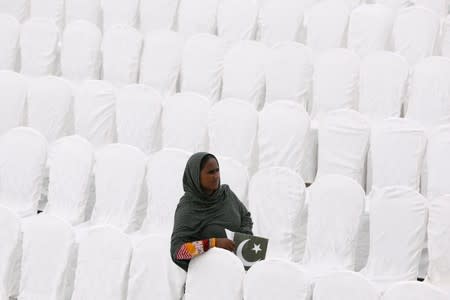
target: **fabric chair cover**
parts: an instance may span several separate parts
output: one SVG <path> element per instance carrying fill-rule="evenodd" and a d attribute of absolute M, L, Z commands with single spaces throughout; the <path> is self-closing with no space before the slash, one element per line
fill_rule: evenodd
<path fill-rule="evenodd" d="M 267 58 L 265 62 L 266 92 L 266 103 L 271 103 L 277 100 L 291 100 L 300 104 L 306 106 L 309 100 L 311 89 L 313 70 L 312 53 L 311 49 L 299 43 L 291 42 L 285 42 L 276 45 L 269 50 Z"/>
<path fill-rule="evenodd" d="M 101 0 L 65 0 L 65 21 L 66 25 L 68 25 L 75 21 L 84 20 L 101 27 Z"/>
<path fill-rule="evenodd" d="M 442 23 L 442 34 L 440 42 L 441 44 L 441 55 L 450 58 L 450 16 L 446 16 L 448 17 L 444 19 Z"/>
<path fill-rule="evenodd" d="M 20 38 L 21 58 L 21 73 L 31 76 L 53 75 L 56 71 L 57 49 L 59 38 L 59 32 L 57 26 L 53 21 L 46 19 L 30 19 L 22 25 Z"/>
<path fill-rule="evenodd" d="M 178 14 L 177 23 L 178 31 L 188 36 L 198 33 L 204 33 L 215 34 L 217 27 L 217 12 L 218 8 L 219 0 L 200 1 L 194 0 L 179 0 Z"/>
<path fill-rule="evenodd" d="M 245 273 L 242 263 L 236 255 L 226 250 L 218 248 L 213 248 L 205 253 L 193 259 L 190 263 L 186 281 L 186 288 L 184 300 L 210 300 L 213 296 L 215 300 L 238 300 L 242 299 L 242 285 Z"/>
<path fill-rule="evenodd" d="M 126 1 L 118 0 L 102 0 L 103 20 L 103 27 L 104 33 L 110 29 L 115 25 L 127 25 L 132 27 L 136 27 L 138 18 L 139 0 L 130 0 Z"/>
<path fill-rule="evenodd" d="M 86 211 L 88 202 L 91 183 L 91 178 L 94 162 L 93 148 L 89 142 L 80 136 L 67 136 L 58 140 L 51 146 L 48 157 L 49 176 L 48 197 L 48 203 L 45 209 L 45 213 L 57 216 L 73 225 L 76 225 L 86 221 Z"/>
<path fill-rule="evenodd" d="M 285 259 L 291 261 L 300 261 L 301 244 L 299 228 L 301 220 L 301 213 L 304 208 L 305 194 L 305 184 L 301 177 L 293 171 L 286 168 L 276 167 L 272 168 L 266 168 L 257 172 L 251 179 L 249 186 L 248 202 L 254 224 L 253 231 L 255 235 L 266 237 L 269 241 L 266 257 Z"/>
<path fill-rule="evenodd" d="M 441 17 L 445 17 L 448 15 L 450 2 L 447 0 L 414 0 L 415 5 L 418 6 L 422 6 L 431 9 Z"/>
<path fill-rule="evenodd" d="M 426 136 L 423 128 L 410 120 L 397 118 L 390 118 L 376 125 L 372 128 L 371 143 L 369 151 L 368 184 L 368 191 L 371 187 L 376 188 L 380 188 L 393 185 L 400 185 L 409 187 L 415 190 L 419 190 L 420 182 L 420 176 L 426 144 Z"/>
<path fill-rule="evenodd" d="M 396 11 L 406 8 L 412 5 L 412 1 L 416 1 L 414 0 L 375 0 L 375 2 L 380 4 L 388 6 L 392 8 Z"/>
<path fill-rule="evenodd" d="M 126 232 L 131 232 L 137 230 L 141 225 L 145 215 L 146 199 L 143 187 L 146 170 L 146 165 L 147 159 L 144 153 L 140 150 L 130 145 L 117 144 L 113 144 L 104 147 L 95 154 L 96 160 L 94 174 L 95 172 L 96 201 L 91 220 L 93 224 L 107 224 L 112 225 Z"/>
<path fill-rule="evenodd" d="M 209 103 L 207 99 L 200 95 L 192 93 L 181 93 L 167 98 L 163 106 L 162 119 L 162 144 L 163 148 L 167 147 L 172 148 L 177 148 L 192 152 L 205 151 L 207 146 L 207 126 L 208 120 L 207 116 L 209 109 Z"/>
<path fill-rule="evenodd" d="M 368 121 L 364 116 L 357 112 L 352 110 L 338 110 L 330 112 L 324 116 L 319 125 L 318 140 L 319 147 L 318 150 L 318 166 L 317 177 L 333 174 L 337 174 L 349 177 L 358 182 L 361 186 L 365 186 L 365 179 L 366 169 L 365 167 L 367 154 L 369 146 L 370 129 L 370 125 Z"/>
<path fill-rule="evenodd" d="M 146 218 L 142 227 L 144 233 L 160 233 L 169 234 L 173 228 L 173 218 L 177 204 L 184 193 L 182 183 L 182 178 L 185 166 L 191 154 L 188 152 L 176 149 L 164 149 L 150 156 L 147 167 L 146 183 L 148 194 L 148 202 Z"/>
<path fill-rule="evenodd" d="M 116 110 L 116 120 L 117 126 L 118 142 L 135 146 L 147 154 L 157 150 L 159 141 L 159 129 L 163 98 L 158 92 L 149 86 L 138 84 L 133 84 L 124 87 L 118 91 L 117 95 Z"/>
<path fill-rule="evenodd" d="M 343 299 L 348 300 L 359 300 L 363 299 L 368 300 L 378 300 L 380 295 L 373 284 L 363 276 L 358 273 L 347 271 L 341 271 L 337 272 L 334 272 L 320 278 L 315 282 L 313 298 L 315 300 L 339 300 Z"/>
<path fill-rule="evenodd" d="M 69 81 L 56 76 L 47 76 L 31 80 L 28 92 L 27 107 L 27 125 L 41 132 L 46 138 L 49 143 L 50 143 L 61 137 L 72 133 L 73 129 L 73 109 L 72 111 L 73 92 Z"/>
<path fill-rule="evenodd" d="M 312 277 L 320 276 L 332 271 L 354 270 L 356 245 L 357 235 L 361 217 L 364 210 L 365 195 L 364 191 L 358 183 L 352 179 L 341 175 L 328 175 L 318 179 L 309 187 L 308 217 L 305 253 L 303 259 L 303 263 Z"/>
<path fill-rule="evenodd" d="M 19 48 L 20 24 L 17 19 L 12 16 L 5 14 L 0 13 L 0 69 L 5 70 L 15 70 L 17 65 L 17 60 Z"/>
<path fill-rule="evenodd" d="M 265 81 L 264 66 L 268 50 L 263 43 L 255 41 L 240 41 L 235 44 L 227 53 L 224 58 L 223 75 L 222 98 L 237 98 L 245 100 L 251 103 L 257 108 L 261 108 L 264 102 L 265 88 Z"/>
<path fill-rule="evenodd" d="M 221 82 L 223 69 L 223 65 L 226 46 L 223 40 L 215 36 L 206 34 L 201 34 L 192 37 L 187 41 L 182 53 L 181 78 L 181 92 L 189 91 L 199 93 L 205 96 L 213 102 L 217 101 L 220 97 Z"/>
<path fill-rule="evenodd" d="M 328 50 L 318 57 L 314 67 L 313 86 L 314 93 L 312 102 L 311 115 L 314 119 L 322 113 L 337 109 L 344 108 L 356 109 L 357 105 L 358 82 L 359 72 L 359 60 L 356 54 L 350 50 L 341 48 Z"/>
<path fill-rule="evenodd" d="M 96 147 L 114 142 L 116 136 L 114 114 L 115 116 L 115 92 L 113 86 L 109 83 L 105 81 L 95 80 L 88 80 L 83 83 L 76 92 L 74 100 L 75 133 L 82 136 L 92 143 Z"/>
<path fill-rule="evenodd" d="M 31 18 L 39 18 L 51 20 L 60 28 L 64 23 L 64 8 L 65 0 L 29 0 L 30 5 L 30 9 L 29 13 Z"/>
<path fill-rule="evenodd" d="M 61 52 L 61 70 L 62 76 L 72 80 L 79 81 L 91 79 L 99 79 L 99 76 L 101 64 L 101 56 L 100 52 L 101 48 L 102 34 L 98 27 L 91 23 L 81 20 L 70 23 L 66 28 L 63 34 Z"/>
<path fill-rule="evenodd" d="M 228 157 L 223 157 L 219 156 L 217 158 L 219 162 L 221 182 L 222 184 L 226 184 L 230 186 L 231 190 L 235 193 L 238 198 L 242 202 L 247 206 L 248 202 L 247 197 L 249 178 L 249 173 L 246 167 L 236 160 Z M 214 153 L 216 152 L 210 151 Z"/>
<path fill-rule="evenodd" d="M 38 204 L 41 194 L 41 190 L 47 154 L 47 142 L 41 134 L 33 129 L 25 127 L 17 127 L 10 130 L 0 138 L 0 204 L 9 208 L 21 217 L 31 215 L 36 213 Z"/>
<path fill-rule="evenodd" d="M 429 57 L 418 63 L 415 68 L 411 77 L 407 112 L 405 117 L 418 121 L 427 128 L 433 125 L 442 118 L 450 115 L 450 59 L 441 57 Z"/>
<path fill-rule="evenodd" d="M 145 38 L 140 68 L 140 75 L 139 82 L 151 86 L 156 89 L 165 97 L 176 93 L 178 80 L 181 64 L 181 59 L 184 42 L 184 40 L 181 34 L 171 31 L 158 30 L 147 34 Z"/>
<path fill-rule="evenodd" d="M 402 108 L 403 100 L 405 95 L 409 72 L 409 66 L 405 58 L 395 53 L 384 51 L 376 51 L 366 56 L 361 60 L 359 86 L 359 111 L 368 117 L 373 121 L 380 121 L 390 117 L 400 117 Z"/>
<path fill-rule="evenodd" d="M 255 263 L 247 273 L 244 280 L 244 300 L 270 300 L 274 299 L 297 300 L 304 300 L 308 299 L 308 295 L 309 289 L 307 276 L 299 265 L 289 261 L 270 259 Z"/>
<path fill-rule="evenodd" d="M 259 154 L 258 165 L 259 169 L 274 166 L 282 166 L 290 168 L 297 172 L 300 172 L 305 151 L 310 145 L 307 144 L 307 139 L 310 129 L 310 120 L 308 115 L 304 108 L 297 104 L 291 101 L 279 101 L 266 105 L 259 115 L 259 125 L 257 141 Z M 277 126 L 272 125 L 277 124 Z"/>
<path fill-rule="evenodd" d="M 42 214 L 42 215 L 35 216 L 23 219 L 23 250 L 21 268 L 21 274 L 20 287 L 18 299 L 55 300 L 69 300 L 70 298 L 73 286 L 74 272 L 76 265 L 76 244 L 74 231 L 70 225 L 57 217 Z"/>
<path fill-rule="evenodd" d="M 348 48 L 353 50 L 362 57 L 374 51 L 387 49 L 388 43 L 391 36 L 392 28 L 394 20 L 394 13 L 393 9 L 383 5 L 377 4 L 366 4 L 360 6 L 352 11 L 349 22 L 348 35 L 348 40 L 347 42 Z"/>
<path fill-rule="evenodd" d="M 88 232 L 79 243 L 78 259 L 72 300 L 97 300 L 101 299 L 118 300 L 125 300 L 126 298 L 129 267 L 132 251 L 132 247 L 129 237 L 112 227 L 97 227 L 88 231 Z"/>
<path fill-rule="evenodd" d="M 410 65 L 414 65 L 422 59 L 433 54 L 434 49 L 438 36 L 440 28 L 439 16 L 434 12 L 428 9 L 421 7 L 412 7 L 404 10 L 399 13 L 394 23 L 392 34 L 393 44 L 394 51 L 404 56 L 408 61 Z"/>
<path fill-rule="evenodd" d="M 425 240 L 427 215 L 426 199 L 417 192 L 407 187 L 397 186 L 392 186 L 381 189 L 377 189 L 372 192 L 369 199 L 370 213 L 370 245 L 368 261 L 361 273 L 377 284 L 380 290 L 385 290 L 389 285 L 399 281 L 412 280 L 417 280 L 420 257 Z M 408 297 L 400 299 L 410 299 Z"/>
<path fill-rule="evenodd" d="M 155 299 L 178 300 L 182 298 L 183 294 L 186 272 L 173 263 L 170 256 L 170 237 L 163 235 L 148 235 L 137 243 L 133 248 L 133 255 L 130 267 L 130 271 L 128 285 L 128 299 L 139 300 Z"/>
<path fill-rule="evenodd" d="M 254 148 L 255 146 L 258 127 L 258 114 L 254 107 L 249 102 L 236 99 L 227 99 L 218 102 L 211 108 L 208 115 L 209 150 L 218 155 L 230 157 L 240 162 L 247 167 L 251 166 Z"/>
<path fill-rule="evenodd" d="M 174 29 L 175 22 L 177 14 L 177 10 L 178 6 L 180 0 L 151 0 L 149 1 L 141 1 L 139 9 L 140 19 L 140 31 L 145 34 L 151 31 L 158 30 L 169 30 Z"/>
<path fill-rule="evenodd" d="M 25 112 L 25 106 L 27 94 L 28 83 L 26 79 L 23 75 L 7 70 L 0 70 L 0 135 L 7 131 L 7 130 L 24 124 Z"/>
<path fill-rule="evenodd" d="M 29 0 L 17 0 L 13 1 L 9 0 L 0 0 L 0 13 L 4 13 L 10 15 L 14 17 L 20 22 L 24 21 L 28 16 L 29 8 Z"/>
<path fill-rule="evenodd" d="M 102 46 L 103 54 L 103 79 L 109 81 L 114 84 L 119 86 L 127 84 L 136 83 L 138 78 L 141 52 L 142 49 L 143 39 L 140 33 L 135 29 L 126 25 L 117 25 L 105 32 Z"/>
<path fill-rule="evenodd" d="M 387 291 L 384 294 L 381 298 L 383 300 L 394 300 L 398 299 L 419 300 L 426 300 L 430 299 L 437 300 L 448 300 L 448 295 L 444 292 L 433 286 L 424 283 L 418 282 L 402 282 L 395 285 Z"/>
<path fill-rule="evenodd" d="M 254 40 L 256 35 L 258 11 L 258 0 L 229 0 L 219 2 L 217 17 L 217 32 L 219 36 L 229 41 L 233 42 L 241 40 Z"/>

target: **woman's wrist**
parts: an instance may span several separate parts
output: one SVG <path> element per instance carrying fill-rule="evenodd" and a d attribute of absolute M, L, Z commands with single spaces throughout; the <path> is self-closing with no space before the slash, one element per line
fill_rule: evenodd
<path fill-rule="evenodd" d="M 209 248 L 213 248 L 216 247 L 216 238 L 210 238 L 209 241 Z"/>

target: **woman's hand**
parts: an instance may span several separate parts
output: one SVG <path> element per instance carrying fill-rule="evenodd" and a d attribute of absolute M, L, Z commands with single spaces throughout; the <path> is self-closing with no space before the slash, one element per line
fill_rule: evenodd
<path fill-rule="evenodd" d="M 235 244 L 233 241 L 226 238 L 216 238 L 216 247 L 222 248 L 230 251 L 233 252 L 235 251 Z"/>

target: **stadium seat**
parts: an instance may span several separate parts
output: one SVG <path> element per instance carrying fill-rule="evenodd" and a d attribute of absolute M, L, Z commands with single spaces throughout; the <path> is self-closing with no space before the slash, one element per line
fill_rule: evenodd
<path fill-rule="evenodd" d="M 242 164 L 238 161 L 228 157 L 216 156 L 219 162 L 220 172 L 220 176 L 221 184 L 225 184 L 229 185 L 231 189 L 235 194 L 239 200 L 247 206 L 248 202 L 248 193 L 249 175 L 248 168 Z"/>
<path fill-rule="evenodd" d="M 19 52 L 20 23 L 13 16 L 5 14 L 0 13 L 0 69 L 5 70 L 11 70 L 13 71 L 17 69 L 17 60 Z"/>
<path fill-rule="evenodd" d="M 381 298 L 381 300 L 395 300 L 399 299 L 418 300 L 426 300 L 430 299 L 437 300 L 448 300 L 448 294 L 430 285 L 424 283 L 416 282 L 401 282 L 393 286 L 387 291 L 384 294 Z"/>
<path fill-rule="evenodd" d="M 7 70 L 0 70 L 0 101 L 1 105 L 0 114 L 0 134 L 6 133 L 5 132 L 10 129 L 19 126 L 24 125 L 25 115 L 25 107 L 27 95 L 28 82 L 23 75 Z"/>
<path fill-rule="evenodd" d="M 125 25 L 133 27 L 136 27 L 138 19 L 139 0 L 121 1 L 123 0 L 102 0 L 103 20 L 103 31 L 105 32 L 112 28 L 113 26 L 118 25 Z"/>
<path fill-rule="evenodd" d="M 64 8 L 65 4 L 65 0 L 29 0 L 29 18 L 38 18 L 47 19 L 53 21 L 60 29 L 64 23 L 64 15 L 65 11 Z"/>
<path fill-rule="evenodd" d="M 254 40 L 256 37 L 257 22 L 259 7 L 258 0 L 229 0 L 227 1 L 220 1 L 217 14 L 217 32 L 218 36 L 223 38 L 228 41 L 235 42 L 242 40 Z"/>
<path fill-rule="evenodd" d="M 175 23 L 177 15 L 177 11 L 178 5 L 180 0 L 150 0 L 146 1 L 140 1 L 139 13 L 140 19 L 140 30 L 143 34 L 147 34 L 151 31 L 160 30 L 171 30 L 175 29 Z"/>
<path fill-rule="evenodd" d="M 23 22 L 27 17 L 28 19 L 29 11 L 29 0 L 18 0 L 14 1 L 8 0 L 0 0 L 0 13 L 3 13 L 8 14 L 16 18 L 19 22 Z"/>
<path fill-rule="evenodd" d="M 200 1 L 196 0 L 179 0 L 177 23 L 177 31 L 189 36 L 199 33 L 204 33 L 215 34 L 217 30 L 217 13 L 219 0 Z"/>
<path fill-rule="evenodd" d="M 102 14 L 101 5 L 101 0 L 65 0 L 65 22 L 66 26 L 70 25 L 74 21 L 82 20 L 87 21 L 100 27 L 102 26 L 101 19 Z"/>

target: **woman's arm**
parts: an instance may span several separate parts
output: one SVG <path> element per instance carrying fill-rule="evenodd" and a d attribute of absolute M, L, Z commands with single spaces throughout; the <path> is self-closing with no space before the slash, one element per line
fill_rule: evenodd
<path fill-rule="evenodd" d="M 240 208 L 241 220 L 241 224 L 239 232 L 253 235 L 252 231 L 253 223 L 250 212 L 247 209 L 244 205 L 244 204 L 241 203 Z"/>

